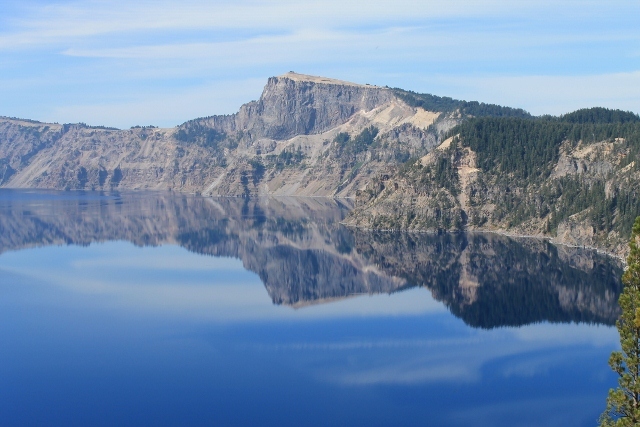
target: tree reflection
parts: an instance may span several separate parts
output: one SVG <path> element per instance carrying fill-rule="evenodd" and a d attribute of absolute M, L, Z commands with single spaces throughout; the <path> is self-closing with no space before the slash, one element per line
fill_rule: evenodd
<path fill-rule="evenodd" d="M 487 328 L 521 325 L 538 322 L 586 322 L 613 325 L 619 314 L 617 302 L 621 287 L 622 266 L 615 260 L 590 251 L 554 246 L 545 241 L 532 239 L 516 239 L 490 234 L 434 234 L 387 233 L 348 229 L 339 224 L 351 208 L 349 202 L 324 199 L 267 198 L 263 199 L 231 198 L 207 198 L 167 193 L 100 194 L 96 193 L 31 193 L 4 190 L 0 195 L 0 252 L 36 246 L 59 244 L 87 245 L 96 242 L 123 240 L 146 246 L 177 244 L 202 255 L 234 257 L 242 260 L 244 267 L 258 274 L 274 303 L 300 307 L 361 294 L 394 293 L 413 286 L 426 288 L 469 326 Z"/>

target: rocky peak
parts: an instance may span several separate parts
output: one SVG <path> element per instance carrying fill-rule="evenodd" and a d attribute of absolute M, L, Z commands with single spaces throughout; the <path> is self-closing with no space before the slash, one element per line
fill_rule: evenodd
<path fill-rule="evenodd" d="M 374 88 L 383 89 L 382 87 L 366 84 L 360 84 L 341 80 L 324 77 L 308 75 L 297 73 L 293 71 L 289 72 L 276 77 L 281 79 L 284 78 L 292 80 L 298 82 L 308 82 L 322 84 L 326 84 L 344 86 L 351 86 L 365 88 Z"/>
<path fill-rule="evenodd" d="M 369 111 L 393 100 L 395 97 L 391 90 L 377 86 L 356 84 L 322 77 L 311 76 L 290 72 L 283 75 L 269 78 L 260 99 L 243 105 L 237 113 L 230 116 L 214 116 L 205 120 L 208 126 L 230 133 L 241 131 L 248 131 L 252 140 L 263 138 L 283 140 L 299 135 L 318 134 L 346 123 L 357 111 Z"/>

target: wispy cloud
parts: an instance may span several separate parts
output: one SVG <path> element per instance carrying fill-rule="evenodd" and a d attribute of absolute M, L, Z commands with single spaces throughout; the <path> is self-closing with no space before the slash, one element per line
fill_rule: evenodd
<path fill-rule="evenodd" d="M 0 49 L 21 49 L 32 46 L 104 44 L 107 37 L 112 37 L 111 42 L 134 44 L 144 39 L 146 34 L 155 38 L 184 37 L 193 32 L 200 32 L 198 36 L 225 38 L 233 35 L 230 30 L 256 35 L 271 32 L 294 32 L 308 30 L 385 28 L 421 25 L 435 26 L 444 19 L 450 27 L 454 20 L 484 19 L 499 27 L 512 20 L 521 20 L 543 15 L 551 21 L 575 15 L 576 10 L 593 12 L 598 3 L 571 1 L 558 2 L 521 0 L 505 6 L 504 2 L 488 0 L 479 1 L 463 0 L 445 2 L 400 0 L 395 2 L 377 2 L 328 0 L 323 2 L 282 0 L 258 2 L 254 1 L 218 2 L 191 1 L 127 2 L 116 0 L 112 1 L 66 2 L 47 5 L 37 4 L 21 8 L 21 15 L 6 18 L 4 31 L 0 31 Z M 117 39 L 117 35 L 126 35 L 126 39 Z M 479 22 L 470 22 L 472 27 Z M 592 31 L 592 37 L 598 35 Z"/>
<path fill-rule="evenodd" d="M 321 28 L 383 24 L 405 21 L 419 22 L 428 19 L 433 19 L 508 16 L 516 16 L 530 10 L 537 10 L 554 2 L 525 0 L 513 3 L 506 7 L 503 2 L 488 0 L 481 1 L 461 0 L 446 2 L 432 0 L 419 2 L 408 0 L 385 2 L 327 0 L 322 2 L 281 0 L 273 1 L 240 1 L 234 2 L 216 1 L 212 2 L 198 1 L 158 1 L 126 2 L 110 1 L 70 2 L 47 5 L 35 4 L 23 8 L 20 16 L 7 19 L 9 27 L 0 38 L 0 46 L 13 47 L 34 44 L 48 44 L 78 38 L 131 32 L 239 29 L 265 29 L 280 30 L 284 29 Z"/>
<path fill-rule="evenodd" d="M 0 25 L 0 113 L 68 122 L 82 121 L 124 127 L 140 123 L 177 124 L 197 109 L 206 115 L 231 112 L 239 105 L 238 97 L 230 96 L 227 103 L 214 97 L 208 108 L 193 108 L 194 102 L 179 102 L 195 98 L 194 92 L 211 93 L 211 87 L 233 84 L 238 94 L 245 94 L 244 83 L 293 70 L 360 82 L 394 86 L 436 94 L 522 106 L 536 112 L 553 113 L 589 103 L 637 110 L 637 97 L 607 76 L 633 75 L 640 68 L 636 49 L 640 38 L 635 18 L 640 12 L 640 3 L 628 0 L 596 1 L 520 1 L 508 3 L 491 0 L 365 2 L 276 0 L 272 1 L 158 1 L 128 2 L 116 0 L 41 2 L 8 0 Z M 175 119 L 154 107 L 163 96 L 171 97 Z M 635 85 L 635 79 L 622 76 L 622 80 Z M 115 106 L 130 113 L 120 115 Z M 85 110 L 94 113 L 73 116 Z M 156 120 L 151 112 L 162 114 Z"/>
<path fill-rule="evenodd" d="M 334 365 L 326 369 L 318 369 L 317 376 L 323 380 L 348 385 L 442 383 L 471 383 L 479 381 L 483 375 L 483 369 L 490 363 L 500 360 L 501 374 L 506 377 L 539 375 L 575 361 L 575 348 L 612 347 L 617 341 L 616 329 L 602 327 L 593 332 L 595 327 L 588 325 L 542 324 L 488 331 L 474 330 L 463 336 L 441 339 L 350 341 L 335 343 L 316 343 L 298 344 L 260 349 L 286 352 L 295 351 L 295 359 L 305 360 L 305 354 L 316 354 L 323 350 L 323 358 L 330 360 L 343 357 L 335 353 L 351 354 L 359 360 L 357 366 Z M 319 364 L 315 357 L 314 364 Z M 475 349 L 471 354 L 469 348 Z"/>
<path fill-rule="evenodd" d="M 3 254 L 0 260 L 0 269 L 78 294 L 109 301 L 113 308 L 128 310 L 132 313 L 144 313 L 170 315 L 182 320 L 203 319 L 227 322 L 257 320 L 288 320 L 299 321 L 307 319 L 382 316 L 401 316 L 445 312 L 443 305 L 433 300 L 429 292 L 423 289 L 416 289 L 392 295 L 364 295 L 335 301 L 330 304 L 319 304 L 297 309 L 274 305 L 257 275 L 245 271 L 239 259 L 222 259 L 193 254 L 180 247 L 168 245 L 155 248 L 139 248 L 124 242 L 112 242 L 85 248 L 66 247 L 60 248 L 40 248 Z M 43 261 L 36 272 L 32 270 L 30 260 L 39 252 Z M 48 255 L 54 250 L 64 261 L 54 260 Z"/>

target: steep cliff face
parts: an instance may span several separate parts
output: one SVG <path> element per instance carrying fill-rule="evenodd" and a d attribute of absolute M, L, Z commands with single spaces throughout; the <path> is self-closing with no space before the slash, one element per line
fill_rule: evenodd
<path fill-rule="evenodd" d="M 62 126 L 42 123 L 24 120 L 0 120 L 0 185 L 6 185 L 14 176 L 17 172 L 22 170 L 28 166 L 31 162 L 33 157 L 38 155 L 45 148 L 53 146 L 62 136 L 65 133 Z"/>
<path fill-rule="evenodd" d="M 0 120 L 0 185 L 17 188 L 92 189 L 167 189 L 216 195 L 302 195 L 352 197 L 375 173 L 397 166 L 411 156 L 424 154 L 438 142 L 439 132 L 454 125 L 458 120 L 447 115 L 409 106 L 390 89 L 292 73 L 269 79 L 259 100 L 243 105 L 236 114 L 191 120 L 174 129 L 134 128 L 127 130 L 106 129 L 79 125 L 58 125 L 8 119 Z M 377 136 L 365 146 L 350 151 L 346 159 L 340 155 L 349 141 L 335 138 L 344 133 L 353 139 L 373 125 Z"/>
<path fill-rule="evenodd" d="M 427 111 L 419 107 L 411 107 L 397 97 L 390 89 L 292 73 L 270 78 L 259 100 L 242 106 L 237 114 L 226 116 L 214 116 L 188 122 L 179 127 L 177 132 L 192 143 L 203 143 L 212 128 L 225 138 L 235 141 L 234 149 L 225 152 L 224 168 L 217 171 L 217 177 L 205 186 L 202 193 L 212 195 L 287 195 L 351 197 L 377 173 L 386 173 L 412 156 L 425 154 L 438 143 L 439 135 L 461 121 L 453 115 Z M 364 146 L 354 149 L 348 144 L 372 126 L 376 129 L 376 136 Z"/>
<path fill-rule="evenodd" d="M 269 78 L 267 83 L 259 100 L 243 105 L 238 113 L 228 116 L 215 116 L 192 121 L 230 134 L 242 131 L 248 132 L 251 140 L 266 138 L 277 140 L 286 140 L 298 135 L 306 135 L 323 133 L 345 123 L 355 114 L 360 111 L 370 111 L 379 106 L 391 102 L 395 97 L 391 90 L 374 86 L 362 85 L 336 80 L 298 74 L 291 72 L 282 76 Z"/>
<path fill-rule="evenodd" d="M 6 131 L 16 129 L 25 142 L 5 148 L 3 161 L 11 167 L 13 173 L 4 183 L 4 187 L 21 188 L 89 189 L 111 189 L 118 188 L 141 189 L 180 189 L 184 191 L 197 191 L 212 173 L 216 158 L 210 155 L 210 150 L 205 147 L 194 146 L 182 148 L 172 136 L 173 130 L 150 128 L 140 128 L 125 130 L 94 128 L 83 125 L 50 126 L 45 124 L 25 126 L 16 121 L 6 120 L 1 137 L 6 140 L 13 141 Z M 33 129 L 41 129 L 37 142 L 31 142 L 23 135 L 33 133 Z"/>

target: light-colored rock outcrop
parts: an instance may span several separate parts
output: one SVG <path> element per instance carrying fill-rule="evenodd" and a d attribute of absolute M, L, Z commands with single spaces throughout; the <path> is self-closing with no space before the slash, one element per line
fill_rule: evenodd
<path fill-rule="evenodd" d="M 396 97 L 391 89 L 293 73 L 269 79 L 259 100 L 243 105 L 236 114 L 195 119 L 173 129 L 141 128 L 122 130 L 76 125 L 47 124 L 7 118 L 0 120 L 0 185 L 13 188 L 98 189 L 163 189 L 212 195 L 290 195 L 351 197 L 375 175 L 399 164 L 410 156 L 425 153 L 438 143 L 438 129 L 445 129 L 458 122 L 443 114 L 411 107 Z M 336 135 L 344 132 L 354 138 L 370 126 L 377 127 L 377 145 L 345 157 L 341 155 L 343 147 L 335 141 Z"/>
<path fill-rule="evenodd" d="M 629 149 L 620 138 L 610 141 L 572 144 L 565 142 L 560 149 L 560 154 L 552 169 L 549 179 L 541 181 L 521 182 L 507 178 L 499 182 L 477 166 L 476 153 L 452 136 L 413 164 L 404 166 L 402 174 L 385 179 L 375 178 L 359 194 L 356 208 L 344 223 L 362 228 L 427 231 L 488 231 L 523 236 L 545 238 L 562 245 L 597 248 L 623 259 L 628 253 L 627 237 L 601 227 L 590 218 L 591 210 L 600 207 L 590 205 L 588 192 L 600 185 L 604 190 L 605 200 L 596 203 L 616 203 L 621 191 L 633 190 L 640 181 L 640 175 L 633 161 L 629 162 Z M 561 220 L 553 230 L 549 225 L 555 214 L 553 208 L 534 217 L 517 218 L 517 209 L 529 209 L 537 203 L 539 193 L 552 194 L 560 205 L 566 197 L 583 197 L 583 208 Z M 563 194 L 561 190 L 570 185 L 583 185 L 581 192 Z M 517 196 L 510 210 L 504 211 L 510 193 Z M 611 221 L 619 221 L 619 215 L 614 210 Z M 503 211 L 500 216 L 493 215 L 499 205 Z"/>
<path fill-rule="evenodd" d="M 476 147 L 474 152 L 459 136 L 442 141 L 452 128 L 473 116 L 465 108 L 498 120 L 510 117 L 533 123 L 532 117 L 519 110 L 417 94 L 385 87 L 359 84 L 289 72 L 269 79 L 259 99 L 241 106 L 237 113 L 194 119 L 170 130 L 144 126 L 121 130 L 74 124 L 51 124 L 0 117 L 0 186 L 13 188 L 169 190 L 215 196 L 297 196 L 358 198 L 357 207 L 346 223 L 365 228 L 431 231 L 454 230 L 478 230 L 544 237 L 570 245 L 596 247 L 623 257 L 627 252 L 626 238 L 615 223 L 623 224 L 612 207 L 605 227 L 591 219 L 594 210 L 622 196 L 627 208 L 625 222 L 637 208 L 637 193 L 627 190 L 637 188 L 640 177 L 632 144 L 615 134 L 602 141 L 553 141 L 554 154 L 545 153 L 545 165 L 536 164 L 533 168 L 552 166 L 542 182 L 514 181 L 514 170 L 506 173 L 495 165 L 505 160 L 512 162 L 539 155 L 534 147 L 523 147 L 519 155 L 508 149 L 522 143 L 516 135 L 507 135 L 509 145 L 492 151 L 490 162 L 480 162 L 477 155 L 487 155 Z M 572 205 L 569 212 L 557 212 L 556 208 L 570 198 L 594 199 L 592 188 L 598 188 L 599 206 Z M 582 185 L 579 193 L 562 196 L 564 188 L 574 189 Z"/>

